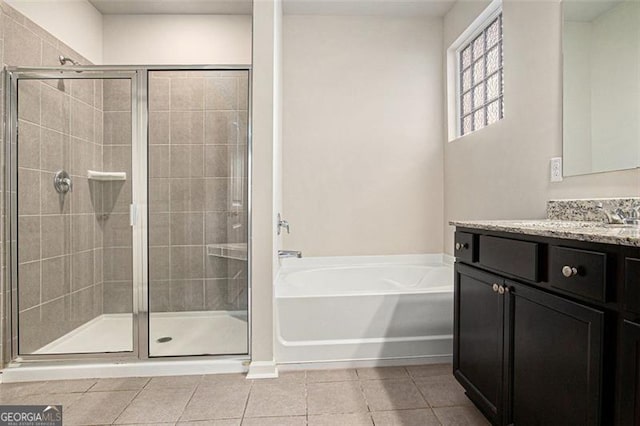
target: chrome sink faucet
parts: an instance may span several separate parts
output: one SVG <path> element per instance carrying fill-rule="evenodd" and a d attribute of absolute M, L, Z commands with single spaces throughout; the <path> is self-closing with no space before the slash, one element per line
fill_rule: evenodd
<path fill-rule="evenodd" d="M 601 210 L 606 217 L 607 223 L 612 224 L 621 224 L 636 225 L 640 225 L 640 204 L 635 205 L 631 207 L 630 211 L 626 212 L 619 208 L 615 209 L 613 212 L 607 211 L 601 202 L 596 205 L 596 209 Z"/>
<path fill-rule="evenodd" d="M 302 253 L 301 251 L 287 250 L 278 250 L 278 254 L 279 258 L 302 258 Z"/>

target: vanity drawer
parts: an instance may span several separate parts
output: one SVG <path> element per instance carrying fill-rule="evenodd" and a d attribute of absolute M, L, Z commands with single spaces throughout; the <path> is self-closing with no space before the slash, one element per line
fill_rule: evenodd
<path fill-rule="evenodd" d="M 477 236 L 473 234 L 465 232 L 455 232 L 454 243 L 454 249 L 455 257 L 463 261 L 472 262 L 477 261 L 477 246 L 476 242 Z"/>
<path fill-rule="evenodd" d="M 634 258 L 625 258 L 625 272 L 624 295 L 624 309 L 633 313 L 640 314 L 640 259 Z"/>
<path fill-rule="evenodd" d="M 550 267 L 549 278 L 551 287 L 580 296 L 603 302 L 606 298 L 606 267 L 607 259 L 605 253 L 596 252 L 556 246 L 550 247 Z"/>
<path fill-rule="evenodd" d="M 479 262 L 484 266 L 535 282 L 539 281 L 540 260 L 539 257 L 540 248 L 538 243 L 516 240 L 505 238 L 481 235 L 479 243 Z"/>

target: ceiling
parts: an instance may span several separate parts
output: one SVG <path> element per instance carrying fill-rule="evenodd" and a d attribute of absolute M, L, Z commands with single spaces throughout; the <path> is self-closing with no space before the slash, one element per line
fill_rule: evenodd
<path fill-rule="evenodd" d="M 443 16 L 449 11 L 456 0 L 283 0 L 284 13 L 289 14 L 294 14 L 311 15 L 315 14 L 322 15 L 380 15 L 403 16 Z"/>
<path fill-rule="evenodd" d="M 100 12 L 104 15 L 123 14 L 235 14 L 243 15 L 252 13 L 252 0 L 89 0 L 90 3 Z"/>
<path fill-rule="evenodd" d="M 448 12 L 456 0 L 283 0 L 284 13 L 289 14 L 318 15 L 381 15 L 404 16 L 442 16 Z M 105 15 L 122 14 L 252 14 L 252 0 L 88 0 L 100 12 Z"/>

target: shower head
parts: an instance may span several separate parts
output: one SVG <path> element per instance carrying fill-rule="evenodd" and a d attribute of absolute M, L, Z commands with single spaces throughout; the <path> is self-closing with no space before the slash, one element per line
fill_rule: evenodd
<path fill-rule="evenodd" d="M 72 65 L 77 66 L 81 65 L 80 63 L 69 57 L 66 57 L 62 55 L 60 55 L 59 58 L 61 65 L 66 65 L 67 63 L 71 63 Z"/>

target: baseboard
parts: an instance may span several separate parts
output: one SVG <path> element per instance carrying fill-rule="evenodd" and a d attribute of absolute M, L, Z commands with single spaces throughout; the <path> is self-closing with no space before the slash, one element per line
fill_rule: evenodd
<path fill-rule="evenodd" d="M 452 355 L 438 355 L 436 356 L 414 357 L 394 358 L 372 359 L 339 360 L 331 361 L 319 361 L 296 363 L 278 363 L 277 367 L 279 371 L 304 370 L 321 369 L 367 368 L 370 367 L 381 367 L 402 366 L 432 364 L 452 363 Z"/>
<path fill-rule="evenodd" d="M 274 360 L 270 361 L 252 361 L 249 365 L 249 369 L 246 378 L 249 379 L 259 379 L 278 378 L 278 369 L 276 364 Z"/>

